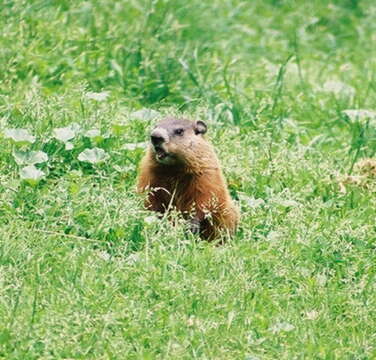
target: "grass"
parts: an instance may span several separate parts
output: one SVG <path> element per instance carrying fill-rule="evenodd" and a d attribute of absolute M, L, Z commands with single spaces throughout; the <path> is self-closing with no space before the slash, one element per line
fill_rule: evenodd
<path fill-rule="evenodd" d="M 254 1 L 227 0 L 199 1 L 165 0 L 117 2 L 108 0 L 82 1 L 4 0 L 0 5 L 0 232 L 0 359 L 370 359 L 376 358 L 375 239 L 376 187 L 372 176 L 365 187 L 350 181 L 341 186 L 341 179 L 359 175 L 358 160 L 376 157 L 376 118 L 372 114 L 347 116 L 344 110 L 376 110 L 375 63 L 376 6 L 372 0 Z M 237 235 L 221 247 L 185 235 L 183 222 L 175 226 L 142 209 L 142 199 L 135 194 L 137 167 L 143 153 L 142 145 L 152 124 L 165 113 L 203 119 L 209 124 L 209 135 L 220 156 L 232 194 L 242 208 L 242 223 Z M 14 153 L 42 150 L 49 159 L 34 166 L 45 175 L 35 181 L 23 180 Z M 54 129 L 68 127 L 77 122 L 81 128 L 69 142 L 73 148 L 67 151 L 64 142 L 54 137 Z M 26 129 L 37 138 L 32 144 L 18 144 L 7 137 L 7 129 Z M 101 148 L 108 158 L 101 162 L 79 161 L 79 154 L 90 148 Z M 98 129 L 101 134 L 93 137 L 84 135 L 91 129 Z"/>

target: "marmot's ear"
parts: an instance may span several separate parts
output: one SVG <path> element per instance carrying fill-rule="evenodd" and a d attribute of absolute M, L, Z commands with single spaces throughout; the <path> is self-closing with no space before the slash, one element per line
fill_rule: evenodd
<path fill-rule="evenodd" d="M 207 130 L 207 126 L 203 121 L 199 120 L 195 122 L 194 129 L 196 134 L 205 134 Z"/>

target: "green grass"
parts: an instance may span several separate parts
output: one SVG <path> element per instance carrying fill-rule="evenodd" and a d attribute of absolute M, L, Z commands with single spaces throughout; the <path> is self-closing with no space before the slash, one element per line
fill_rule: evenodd
<path fill-rule="evenodd" d="M 376 110 L 375 20 L 376 6 L 373 0 L 294 1 L 290 0 L 210 0 L 59 1 L 2 0 L 0 8 L 0 359 L 13 359 L 363 359 L 376 359 L 375 239 L 376 195 L 375 177 L 370 179 L 366 187 L 348 183 L 342 191 L 339 182 L 348 175 L 360 175 L 356 164 L 360 159 L 376 157 L 376 117 L 347 117 L 343 111 L 351 109 Z M 241 207 L 242 221 L 238 234 L 221 247 L 186 236 L 184 222 L 174 225 L 143 210 L 141 197 L 135 194 L 137 167 L 144 150 L 123 145 L 144 142 L 155 119 L 135 112 L 144 108 L 158 111 L 158 117 L 171 113 L 207 121 L 210 138 L 218 150 L 232 194 Z M 21 179 L 13 154 L 17 151 L 44 151 L 50 159 L 35 166 L 46 174 L 41 181 L 31 184 Z M 74 149 L 66 150 L 62 142 L 52 138 L 53 130 L 78 123 L 83 130 L 71 141 Z M 37 138 L 33 144 L 16 145 L 6 135 L 6 129 L 25 128 Z M 94 146 L 103 149 L 109 157 L 104 162 L 92 164 L 78 160 L 79 153 Z M 86 138 L 83 132 L 95 128 L 101 132 L 101 138 Z M 108 97 L 100 101 L 90 98 L 90 92 L 108 92 Z"/>

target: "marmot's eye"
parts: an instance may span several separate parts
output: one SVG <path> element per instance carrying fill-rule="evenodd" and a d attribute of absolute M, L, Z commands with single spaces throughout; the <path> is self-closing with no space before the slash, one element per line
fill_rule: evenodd
<path fill-rule="evenodd" d="M 175 135 L 180 135 L 181 137 L 184 133 L 184 129 L 180 128 L 179 129 L 175 129 L 174 132 Z"/>

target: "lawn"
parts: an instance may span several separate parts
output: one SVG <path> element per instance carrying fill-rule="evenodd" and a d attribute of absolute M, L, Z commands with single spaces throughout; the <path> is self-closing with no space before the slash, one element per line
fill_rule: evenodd
<path fill-rule="evenodd" d="M 0 8 L 0 359 L 240 359 L 244 360 L 285 359 L 340 359 L 363 360 L 376 358 L 376 224 L 376 146 L 376 3 L 372 0 L 207 0 L 92 0 L 2 0 Z M 186 226 L 178 217 L 175 225 L 144 210 L 142 196 L 135 193 L 138 166 L 152 125 L 166 114 L 204 120 L 208 125 L 208 135 L 219 155 L 231 193 L 241 209 L 242 221 L 236 236 L 219 246 L 186 233 Z"/>

